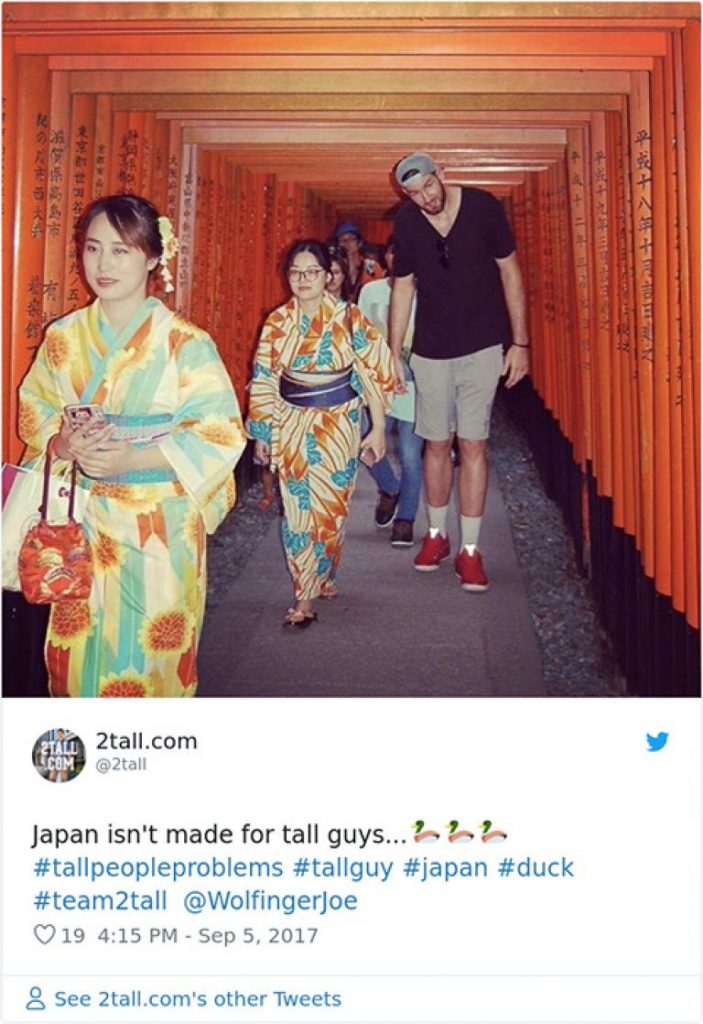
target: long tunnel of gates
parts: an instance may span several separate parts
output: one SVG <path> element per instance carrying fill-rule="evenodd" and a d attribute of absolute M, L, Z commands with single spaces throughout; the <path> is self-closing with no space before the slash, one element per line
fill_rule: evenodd
<path fill-rule="evenodd" d="M 632 694 L 698 694 L 700 314 L 700 9 L 697 3 L 587 3 L 452 3 L 112 3 L 95 4 L 9 3 L 4 5 L 4 155 L 3 458 L 16 461 L 22 449 L 16 432 L 17 388 L 49 320 L 89 300 L 79 276 L 72 231 L 77 216 L 91 198 L 117 190 L 145 194 L 172 218 L 181 240 L 174 297 L 166 299 L 215 337 L 243 404 L 258 329 L 265 313 L 284 298 L 280 254 L 296 236 L 327 237 L 338 220 L 357 219 L 369 241 L 385 241 L 398 200 L 390 184 L 390 169 L 407 151 L 429 150 L 444 167 L 448 182 L 487 188 L 503 201 L 514 230 L 529 297 L 532 375 L 512 399 L 551 495 L 563 509 Z"/>

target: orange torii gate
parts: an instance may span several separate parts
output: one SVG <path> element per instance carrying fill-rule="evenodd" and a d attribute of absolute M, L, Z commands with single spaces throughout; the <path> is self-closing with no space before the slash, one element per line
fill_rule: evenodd
<path fill-rule="evenodd" d="M 673 616 L 664 651 L 693 643 L 699 625 L 700 177 L 699 6 L 687 3 L 599 4 L 597 19 L 587 4 L 363 4 L 363 29 L 357 4 L 297 5 L 257 4 L 168 4 L 103 4 L 98 22 L 92 6 L 9 3 L 4 8 L 5 169 L 4 276 L 5 291 L 3 372 L 5 457 L 18 458 L 16 389 L 49 320 L 87 300 L 71 238 L 76 215 L 91 198 L 117 189 L 145 193 L 176 220 L 181 241 L 175 302 L 216 337 L 242 399 L 260 318 L 282 296 L 277 264 L 283 247 L 299 234 L 327 235 L 337 219 L 354 215 L 371 237 L 381 238 L 397 199 L 389 184 L 390 167 L 405 151 L 427 147 L 445 166 L 450 180 L 489 188 L 503 199 L 513 219 L 530 294 L 534 389 L 572 453 L 582 549 L 614 631 L 647 630 L 658 614 Z M 624 574 L 653 585 L 652 593 L 634 582 L 619 599 L 607 577 L 614 535 L 629 546 Z M 638 657 L 634 675 L 644 669 L 646 652 Z"/>

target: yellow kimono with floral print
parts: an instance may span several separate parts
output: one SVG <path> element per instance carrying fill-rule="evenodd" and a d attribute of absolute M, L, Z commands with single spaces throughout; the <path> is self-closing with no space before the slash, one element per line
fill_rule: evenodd
<path fill-rule="evenodd" d="M 316 598 L 335 577 L 340 563 L 347 514 L 358 470 L 362 404 L 374 396 L 387 411 L 392 400 L 393 379 L 390 351 L 385 341 L 355 305 L 342 302 L 325 293 L 317 314 L 311 318 L 302 312 L 295 297 L 269 315 L 262 331 L 255 359 L 247 424 L 250 436 L 269 444 L 272 466 L 278 469 L 285 514 L 282 526 L 283 547 L 297 600 Z M 352 367 L 351 385 L 356 394 L 353 399 L 330 408 L 300 408 L 283 401 L 278 388 L 282 370 L 330 372 Z"/>
<path fill-rule="evenodd" d="M 79 475 L 79 484 L 90 492 L 83 524 L 94 553 L 95 580 L 89 600 L 59 602 L 52 607 L 45 648 L 50 693 L 55 696 L 98 696 L 169 697 L 194 696 L 197 684 L 196 654 L 204 613 L 206 586 L 205 533 L 214 531 L 235 502 L 233 470 L 246 442 L 234 389 L 215 346 L 206 333 L 181 318 L 156 299 L 149 297 L 122 331 L 115 335 L 96 302 L 57 321 L 50 327 L 20 390 L 20 435 L 27 445 L 24 462 L 34 464 L 42 457 L 49 440 L 59 429 L 65 404 L 93 402 L 101 406 L 108 422 L 137 444 L 156 443 L 171 465 L 169 470 L 148 470 L 98 480 Z"/>

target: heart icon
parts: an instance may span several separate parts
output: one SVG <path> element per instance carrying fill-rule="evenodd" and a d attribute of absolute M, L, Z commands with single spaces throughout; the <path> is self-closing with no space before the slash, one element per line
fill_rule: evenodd
<path fill-rule="evenodd" d="M 54 938 L 56 933 L 56 929 L 54 925 L 48 924 L 50 925 L 36 925 L 33 930 L 36 939 L 43 944 L 49 944 Z"/>

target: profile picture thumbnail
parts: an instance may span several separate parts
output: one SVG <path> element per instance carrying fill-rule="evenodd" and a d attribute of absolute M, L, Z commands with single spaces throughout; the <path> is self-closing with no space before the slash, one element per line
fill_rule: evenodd
<path fill-rule="evenodd" d="M 57 728 L 43 733 L 34 743 L 32 754 L 32 761 L 39 774 L 49 782 L 58 783 L 70 782 L 80 774 L 85 765 L 85 746 L 80 737 L 69 729 Z"/>

